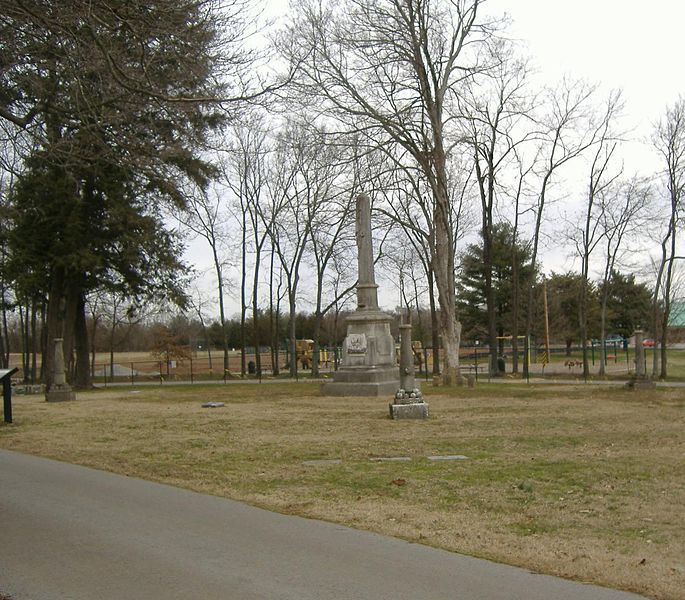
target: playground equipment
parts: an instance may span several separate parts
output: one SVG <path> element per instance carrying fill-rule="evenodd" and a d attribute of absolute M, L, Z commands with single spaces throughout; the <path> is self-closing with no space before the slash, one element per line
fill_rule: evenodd
<path fill-rule="evenodd" d="M 613 359 L 614 363 L 618 363 L 618 355 L 621 350 L 625 351 L 626 362 L 629 362 L 628 355 L 629 346 L 627 338 L 618 336 L 614 337 L 610 337 L 604 340 L 604 352 L 606 363 Z M 590 344 L 591 348 L 591 357 L 592 365 L 595 366 L 595 348 L 602 348 L 602 341 L 597 339 L 592 339 Z M 614 353 L 609 353 L 608 349 L 612 349 Z"/>

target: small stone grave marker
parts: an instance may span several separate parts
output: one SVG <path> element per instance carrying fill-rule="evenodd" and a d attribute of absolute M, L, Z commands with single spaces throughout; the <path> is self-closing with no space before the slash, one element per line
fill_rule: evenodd
<path fill-rule="evenodd" d="M 305 466 L 318 466 L 335 465 L 343 463 L 341 459 L 315 459 L 311 460 L 307 460 L 301 463 Z"/>

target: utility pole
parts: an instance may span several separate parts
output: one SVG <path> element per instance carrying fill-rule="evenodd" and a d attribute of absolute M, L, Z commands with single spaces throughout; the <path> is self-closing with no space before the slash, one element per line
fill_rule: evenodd
<path fill-rule="evenodd" d="M 543 373 L 545 365 L 551 361 L 550 351 L 549 330 L 548 306 L 547 293 L 546 282 L 546 278 L 543 278 L 543 292 L 544 314 L 545 338 L 545 356 L 543 360 Z"/>

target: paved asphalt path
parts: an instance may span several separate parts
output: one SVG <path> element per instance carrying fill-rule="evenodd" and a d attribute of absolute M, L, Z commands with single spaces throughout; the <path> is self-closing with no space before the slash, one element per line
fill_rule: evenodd
<path fill-rule="evenodd" d="M 518 569 L 323 522 L 276 514 L 232 501 L 82 467 L 0 450 L 0 592 L 19 600 L 428 600 L 636 600 L 639 596 L 535 574 Z"/>

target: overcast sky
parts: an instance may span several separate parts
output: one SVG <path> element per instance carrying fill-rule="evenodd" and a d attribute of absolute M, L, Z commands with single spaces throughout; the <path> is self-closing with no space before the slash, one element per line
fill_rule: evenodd
<path fill-rule="evenodd" d="M 484 5 L 487 12 L 494 14 L 508 13 L 513 21 L 511 29 L 513 36 L 524 41 L 534 63 L 539 68 L 541 77 L 548 82 L 557 81 L 565 72 L 600 84 L 607 90 L 617 88 L 623 89 L 626 106 L 626 122 L 636 129 L 637 135 L 648 136 L 652 125 L 670 104 L 685 92 L 684 47 L 685 3 L 677 0 L 653 0 L 646 2 L 631 0 L 488 0 Z"/>
<path fill-rule="evenodd" d="M 511 36 L 522 41 L 523 51 L 529 54 L 541 83 L 555 83 L 565 74 L 599 84 L 606 94 L 613 89 L 622 89 L 625 106 L 624 128 L 632 130 L 635 139 L 644 143 L 623 144 L 626 172 L 653 173 L 659 166 L 655 155 L 647 142 L 654 124 L 679 95 L 685 95 L 684 43 L 685 3 L 677 0 L 653 0 L 646 2 L 631 0 L 487 0 L 481 10 L 486 14 L 501 16 L 506 13 L 512 21 L 509 31 Z M 189 247 L 188 259 L 201 271 L 210 264 L 208 250 L 197 241 Z M 563 252 L 554 253 L 548 249 L 542 259 L 547 269 L 561 270 L 573 267 L 569 259 L 563 260 Z M 287 0 L 267 0 L 269 13 L 286 12 Z M 397 290 L 381 290 L 387 308 L 392 308 L 396 302 Z M 210 291 L 216 285 L 205 278 L 202 287 Z M 234 299 L 229 313 L 237 308 Z M 380 282 L 383 288 L 388 282 Z"/>

